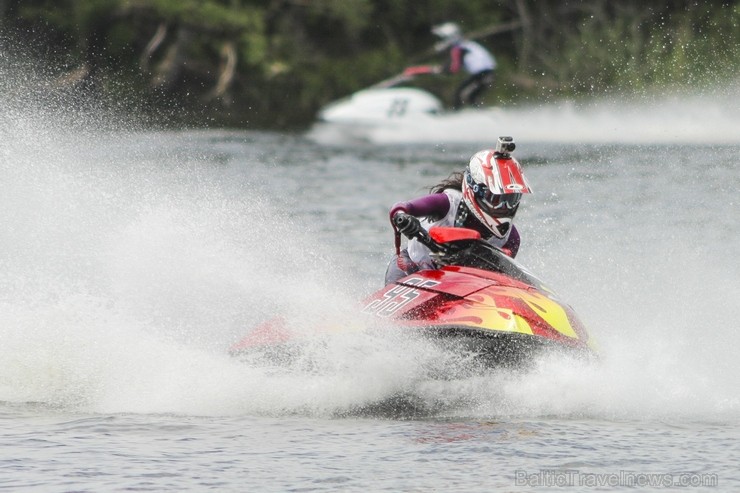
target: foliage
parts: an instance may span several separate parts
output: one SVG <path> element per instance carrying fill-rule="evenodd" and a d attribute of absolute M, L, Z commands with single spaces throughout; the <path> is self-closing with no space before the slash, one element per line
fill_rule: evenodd
<path fill-rule="evenodd" d="M 142 99 L 179 101 L 185 107 L 209 109 L 211 116 L 224 123 L 286 126 L 309 122 L 320 105 L 400 72 L 407 65 L 441 61 L 431 48 L 435 41 L 430 32 L 431 25 L 449 20 L 458 22 L 469 35 L 493 50 L 499 62 L 498 85 L 489 95 L 489 102 L 566 95 L 591 94 L 615 88 L 636 91 L 676 85 L 692 86 L 737 80 L 740 63 L 740 0 L 658 0 L 651 2 L 640 0 L 427 0 L 169 0 L 5 0 L 0 3 L 0 26 L 11 26 L 30 42 L 41 45 L 48 62 L 68 81 L 70 72 L 80 73 L 78 84 L 105 92 L 126 86 Z M 441 79 L 420 81 L 447 97 L 457 79 Z"/>
<path fill-rule="evenodd" d="M 687 3 L 684 9 L 668 9 L 667 4 L 660 8 L 646 9 L 635 3 L 622 5 L 615 18 L 586 17 L 578 26 L 578 35 L 567 39 L 564 53 L 567 60 L 581 60 L 577 63 L 564 64 L 559 75 L 560 80 L 572 80 L 574 89 L 595 88 L 602 89 L 613 86 L 638 90 L 665 85 L 692 85 L 718 82 L 728 74 L 738 74 L 738 34 L 740 27 L 740 7 L 714 2 L 718 5 Z"/>

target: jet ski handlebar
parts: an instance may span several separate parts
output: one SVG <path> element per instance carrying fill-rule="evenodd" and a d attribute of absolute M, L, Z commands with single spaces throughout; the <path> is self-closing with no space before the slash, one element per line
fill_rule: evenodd
<path fill-rule="evenodd" d="M 397 230 L 409 239 L 416 239 L 421 243 L 429 248 L 433 252 L 438 252 L 443 253 L 448 251 L 448 247 L 437 242 L 432 239 L 429 234 L 421 225 L 419 219 L 414 216 L 402 212 L 398 212 L 393 217 L 393 223 Z"/>
<path fill-rule="evenodd" d="M 438 243 L 421 225 L 419 219 L 403 212 L 398 212 L 393 216 L 392 220 L 399 242 L 401 233 L 409 239 L 416 239 L 429 248 L 434 262 L 439 265 L 457 265 L 482 269 L 494 272 L 500 272 L 525 283 L 542 289 L 546 289 L 540 280 L 516 264 L 508 255 L 489 243 L 479 238 L 463 238 L 459 240 L 455 239 L 445 243 Z"/>

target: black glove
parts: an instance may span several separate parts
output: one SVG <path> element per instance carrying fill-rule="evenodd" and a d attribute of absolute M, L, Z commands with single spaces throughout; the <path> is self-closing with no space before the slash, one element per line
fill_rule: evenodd
<path fill-rule="evenodd" d="M 393 222 L 398 231 L 408 238 L 414 238 L 422 229 L 419 221 L 416 217 L 400 212 L 393 216 Z"/>

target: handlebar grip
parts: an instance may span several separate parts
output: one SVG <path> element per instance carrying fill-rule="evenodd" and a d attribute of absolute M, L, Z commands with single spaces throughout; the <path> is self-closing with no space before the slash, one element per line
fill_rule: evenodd
<path fill-rule="evenodd" d="M 410 220 L 409 215 L 402 211 L 399 211 L 394 214 L 392 218 L 393 223 L 397 227 L 402 227 L 406 222 Z"/>
<path fill-rule="evenodd" d="M 410 239 L 416 236 L 421 229 L 421 227 L 417 218 L 403 212 L 398 212 L 393 217 L 393 223 L 399 232 L 400 232 Z"/>
<path fill-rule="evenodd" d="M 394 215 L 392 220 L 397 230 L 409 239 L 416 239 L 432 251 L 437 252 L 445 251 L 446 247 L 434 241 L 427 232 L 421 225 L 419 219 L 413 216 L 400 211 Z"/>

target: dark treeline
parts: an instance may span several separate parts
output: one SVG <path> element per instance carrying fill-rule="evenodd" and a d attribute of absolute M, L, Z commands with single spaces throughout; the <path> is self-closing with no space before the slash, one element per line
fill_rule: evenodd
<path fill-rule="evenodd" d="M 0 0 L 0 28 L 43 60 L 59 83 L 119 98 L 137 98 L 155 107 L 176 101 L 181 108 L 200 111 L 199 115 L 223 124 L 281 127 L 300 126 L 311 120 L 320 105 L 400 72 L 407 65 L 435 61 L 431 25 L 452 20 L 496 55 L 499 63 L 497 87 L 488 94 L 488 103 L 504 103 L 602 92 L 607 90 L 638 91 L 670 87 L 692 87 L 736 81 L 740 62 L 740 1 L 639 0 L 103 0 Z M 446 100 L 457 81 L 452 76 L 418 81 Z"/>

